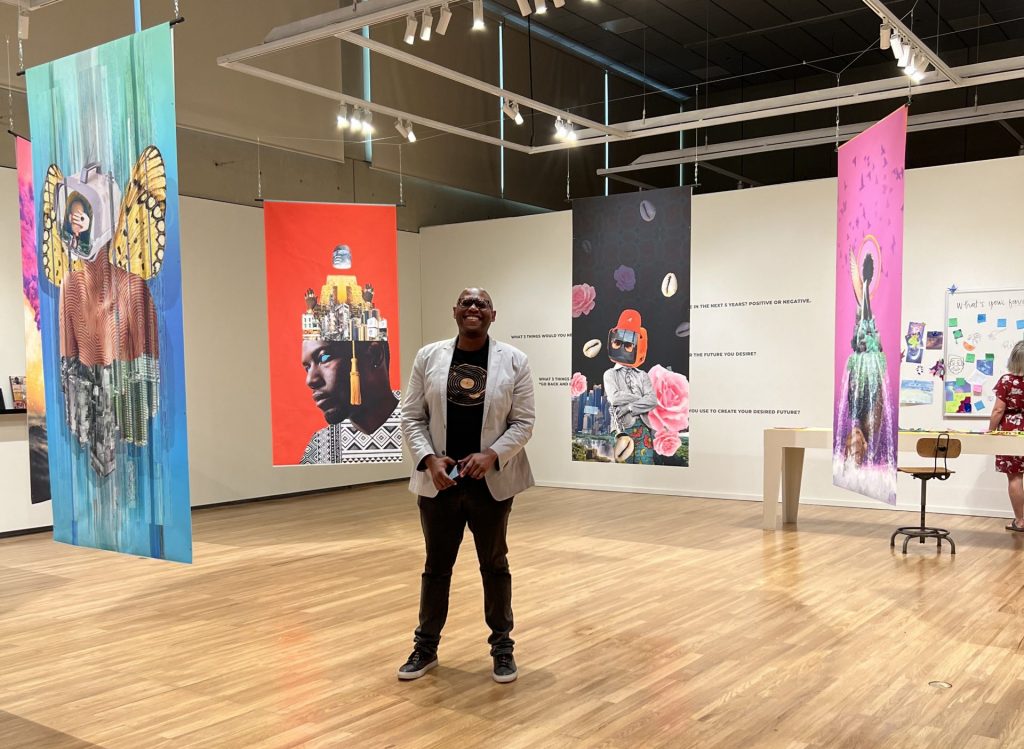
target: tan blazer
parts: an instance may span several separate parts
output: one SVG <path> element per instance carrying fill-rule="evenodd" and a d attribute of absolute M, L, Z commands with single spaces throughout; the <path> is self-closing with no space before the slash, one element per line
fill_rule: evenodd
<path fill-rule="evenodd" d="M 534 389 L 527 356 L 514 347 L 491 338 L 489 343 L 487 376 L 481 437 L 481 450 L 489 448 L 497 452 L 498 460 L 484 478 L 495 500 L 505 500 L 534 485 L 534 479 L 524 447 L 532 435 L 535 418 Z M 448 376 L 456 339 L 434 342 L 421 348 L 417 354 L 401 406 L 401 424 L 404 442 L 410 453 L 414 467 L 409 487 L 411 493 L 432 498 L 438 493 L 427 471 L 416 469 L 428 454 L 444 456 L 446 444 Z"/>

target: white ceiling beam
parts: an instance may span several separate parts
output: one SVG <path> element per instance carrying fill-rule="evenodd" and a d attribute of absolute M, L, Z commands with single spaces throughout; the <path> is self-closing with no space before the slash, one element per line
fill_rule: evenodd
<path fill-rule="evenodd" d="M 63 1 L 61 0 L 0 0 L 0 2 L 17 7 L 21 10 L 32 11 Z"/>
<path fill-rule="evenodd" d="M 365 0 L 351 6 L 273 29 L 263 43 L 218 58 L 219 65 L 244 61 L 330 38 L 346 32 L 406 17 L 407 15 L 440 5 L 441 0 Z"/>
<path fill-rule="evenodd" d="M 631 132 L 631 138 L 643 138 L 740 122 L 897 98 L 907 97 L 911 91 L 907 76 L 897 77 L 777 97 L 697 110 L 634 121 L 615 123 L 614 127 Z M 1015 57 L 958 67 L 956 71 L 965 86 L 976 86 L 1024 78 L 1024 57 Z M 603 144 L 614 139 L 592 130 L 579 131 L 577 143 L 571 145 L 558 143 L 534 147 L 530 153 L 541 153 L 562 150 L 566 148 Z M 922 82 L 913 86 L 912 93 L 918 95 L 948 90 L 959 87 L 950 80 L 942 80 L 938 73 L 930 72 Z"/>
<path fill-rule="evenodd" d="M 880 20 L 894 28 L 899 34 L 902 40 L 908 41 L 920 51 L 939 72 L 956 85 L 962 85 L 963 81 L 957 73 L 945 63 L 939 55 L 934 51 L 909 28 L 903 23 L 901 19 L 879 0 L 861 0 L 864 4 L 879 16 Z"/>
<path fill-rule="evenodd" d="M 515 93 L 441 65 L 429 61 L 382 43 L 351 32 L 336 35 L 341 40 L 426 71 L 455 82 L 488 94 L 529 107 L 534 110 L 570 121 L 585 128 L 620 139 L 629 138 L 629 133 Z"/>
<path fill-rule="evenodd" d="M 437 121 L 356 97 L 345 95 L 339 92 L 243 63 L 222 63 L 222 67 L 235 70 L 258 78 L 283 85 L 343 104 L 358 106 L 380 115 L 408 120 L 424 127 L 496 146 L 500 146 L 523 153 L 530 153 L 530 147 L 507 141 L 453 125 Z"/>
<path fill-rule="evenodd" d="M 731 158 L 759 153 L 802 148 L 835 143 L 837 139 L 836 128 L 829 127 L 794 133 L 786 133 L 778 135 L 648 154 L 638 157 L 631 164 L 597 170 L 597 176 L 609 176 L 690 163 Z M 931 130 L 1024 117 L 1024 99 L 912 116 L 908 119 L 908 132 Z M 846 142 L 875 123 L 857 123 L 839 127 L 838 142 Z"/>

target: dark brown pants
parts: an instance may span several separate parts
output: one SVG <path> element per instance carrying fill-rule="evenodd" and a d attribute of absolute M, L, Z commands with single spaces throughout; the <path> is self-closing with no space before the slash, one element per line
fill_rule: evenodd
<path fill-rule="evenodd" d="M 464 479 L 455 486 L 441 492 L 435 498 L 419 497 L 418 503 L 426 550 L 426 562 L 422 577 L 418 627 L 414 637 L 417 648 L 428 653 L 436 653 L 447 615 L 451 575 L 467 524 L 473 536 L 483 582 L 485 620 L 492 632 L 488 639 L 492 655 L 513 652 L 514 642 L 509 635 L 514 626 L 511 602 L 512 585 L 508 563 L 506 533 L 513 500 L 495 501 L 483 480 Z"/>

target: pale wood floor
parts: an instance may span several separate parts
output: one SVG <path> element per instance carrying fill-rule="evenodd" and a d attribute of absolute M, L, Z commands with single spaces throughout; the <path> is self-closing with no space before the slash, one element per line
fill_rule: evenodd
<path fill-rule="evenodd" d="M 438 668 L 417 682 L 399 683 L 393 674 L 410 649 L 423 551 L 414 501 L 398 483 L 315 497 L 195 512 L 196 565 L 189 567 L 61 546 L 43 535 L 0 541 L 0 748 L 268 747 L 962 747 L 967 749 L 1024 746 L 1024 567 L 1021 535 L 1010 535 L 999 519 L 933 516 L 955 532 L 957 557 L 916 546 L 906 559 L 887 546 L 892 526 L 914 522 L 909 513 L 804 506 L 798 530 L 764 533 L 758 503 L 544 489 L 517 498 L 510 529 L 520 680 L 509 686 L 490 682 L 480 588 L 469 538 L 456 571 L 451 615 Z M 931 679 L 952 682 L 949 691 L 928 686 Z"/>

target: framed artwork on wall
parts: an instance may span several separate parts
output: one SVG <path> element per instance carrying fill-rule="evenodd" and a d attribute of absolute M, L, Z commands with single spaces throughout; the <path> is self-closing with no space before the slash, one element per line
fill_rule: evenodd
<path fill-rule="evenodd" d="M 9 379 L 12 396 L 12 408 L 17 409 L 23 409 L 27 408 L 25 378 L 24 376 L 10 376 Z"/>

